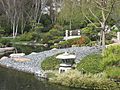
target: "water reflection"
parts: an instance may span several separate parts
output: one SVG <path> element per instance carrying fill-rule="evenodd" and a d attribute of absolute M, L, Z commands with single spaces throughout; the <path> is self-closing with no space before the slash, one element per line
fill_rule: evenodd
<path fill-rule="evenodd" d="M 50 84 L 48 84 L 48 83 L 44 81 L 45 82 L 38 81 L 34 76 L 29 74 L 16 71 L 13 70 L 0 67 L 0 90 L 81 90 L 79 89 L 69 88 L 56 85 Z"/>
<path fill-rule="evenodd" d="M 27 54 L 29 54 L 33 52 L 39 52 L 44 51 L 50 49 L 42 46 L 37 46 L 23 45 L 12 45 L 16 48 L 16 52 L 21 52 Z"/>

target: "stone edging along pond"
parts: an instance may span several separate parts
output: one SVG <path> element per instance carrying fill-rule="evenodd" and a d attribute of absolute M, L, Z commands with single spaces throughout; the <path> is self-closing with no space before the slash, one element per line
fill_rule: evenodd
<path fill-rule="evenodd" d="M 50 56 L 56 55 L 56 54 L 65 52 L 66 51 L 70 53 L 75 53 L 77 57 L 76 56 L 76 61 L 79 62 L 80 60 L 81 59 L 87 55 L 91 53 L 97 53 L 101 50 L 100 49 L 99 47 L 71 47 L 73 48 L 58 49 L 45 51 L 34 54 L 25 55 L 25 56 L 21 58 L 26 58 L 31 60 L 29 61 L 30 60 L 23 62 L 19 62 L 12 59 L 14 58 L 9 58 L 2 60 L 0 60 L 0 65 L 6 67 L 6 68 L 10 68 L 14 69 L 18 71 L 24 71 L 22 72 L 32 73 L 40 77 L 46 78 L 46 76 L 44 72 L 41 67 L 41 62 L 46 58 Z"/>

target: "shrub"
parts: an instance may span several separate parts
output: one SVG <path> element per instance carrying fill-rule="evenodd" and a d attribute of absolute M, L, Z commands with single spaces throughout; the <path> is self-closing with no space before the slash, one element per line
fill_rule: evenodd
<path fill-rule="evenodd" d="M 76 38 L 68 40 L 69 44 L 72 45 L 76 45 L 80 46 L 88 44 L 90 41 L 90 39 L 89 38 L 85 36 L 81 36 L 80 38 Z"/>
<path fill-rule="evenodd" d="M 52 72 L 48 72 L 46 73 L 48 78 L 50 79 L 54 77 L 56 77 L 55 73 L 53 73 L 53 70 Z"/>
<path fill-rule="evenodd" d="M 0 41 L 1 44 L 8 46 L 10 45 L 10 40 L 5 38 L 1 38 Z"/>
<path fill-rule="evenodd" d="M 52 28 L 49 32 L 45 33 L 44 37 L 43 35 L 43 40 L 45 40 L 46 41 L 47 39 L 47 43 L 52 44 L 57 43 L 63 39 L 63 32 L 54 28 Z"/>
<path fill-rule="evenodd" d="M 36 32 L 26 32 L 20 36 L 19 39 L 21 41 L 29 41 L 34 40 L 35 36 L 36 36 Z"/>
<path fill-rule="evenodd" d="M 114 79 L 120 80 L 120 67 L 107 67 L 105 71 L 108 77 Z"/>
<path fill-rule="evenodd" d="M 55 48 L 59 48 L 59 46 L 57 45 L 51 45 L 50 47 L 51 49 Z"/>
<path fill-rule="evenodd" d="M 111 46 L 106 49 L 103 54 L 104 58 L 103 58 L 102 62 L 105 68 L 108 66 L 120 66 L 120 45 L 114 45 L 116 46 Z"/>
<path fill-rule="evenodd" d="M 56 56 L 53 56 L 46 58 L 41 64 L 42 69 L 45 70 L 54 70 L 58 68 L 59 66 L 60 62 L 57 58 L 56 60 Z"/>
<path fill-rule="evenodd" d="M 60 42 L 59 45 L 62 47 L 67 47 L 65 46 L 69 47 L 73 45 L 82 46 L 83 46 L 87 45 L 90 41 L 90 39 L 88 37 L 84 36 L 83 36 L 79 38 L 69 39 L 70 40 Z"/>
<path fill-rule="evenodd" d="M 77 64 L 77 69 L 80 71 L 86 72 L 89 73 L 89 72 L 93 73 L 97 73 L 103 71 L 103 67 L 101 63 L 102 57 L 102 55 L 98 54 L 92 54 L 90 55 L 89 55 L 83 58 L 80 62 L 80 63 Z"/>
<path fill-rule="evenodd" d="M 59 46 L 62 47 L 67 47 L 71 46 L 68 41 L 61 41 L 63 42 L 59 42 Z"/>
<path fill-rule="evenodd" d="M 67 86 L 71 87 L 82 88 L 93 89 L 91 90 L 95 89 L 99 89 L 103 90 L 104 89 L 109 90 L 107 89 L 113 90 L 117 90 L 118 88 L 117 84 L 115 82 L 108 80 L 110 79 L 105 78 L 105 74 L 104 73 L 94 74 L 95 75 L 91 74 L 81 74 L 83 73 L 76 71 L 78 70 L 71 70 L 65 73 L 59 74 L 54 74 L 57 75 L 49 80 L 50 82 L 58 84 Z"/>
<path fill-rule="evenodd" d="M 4 46 L 2 45 L 4 44 L 0 43 L 0 47 Z"/>
<path fill-rule="evenodd" d="M 94 25 L 90 23 L 84 28 L 83 27 L 81 31 L 82 33 L 82 34 L 88 37 L 89 37 L 90 40 L 95 41 L 100 37 L 98 35 L 99 29 L 96 29 Z M 98 26 L 100 25 L 97 23 L 93 23 Z"/>

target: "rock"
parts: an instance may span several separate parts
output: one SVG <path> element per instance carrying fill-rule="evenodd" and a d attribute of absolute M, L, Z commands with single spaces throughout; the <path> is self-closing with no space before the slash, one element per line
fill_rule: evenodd
<path fill-rule="evenodd" d="M 20 57 L 25 55 L 25 53 L 17 53 L 15 54 L 10 54 L 10 57 L 13 58 Z"/>
<path fill-rule="evenodd" d="M 33 52 L 29 55 L 38 54 L 35 52 Z"/>
<path fill-rule="evenodd" d="M 4 56 L 0 59 L 1 60 L 8 59 L 8 57 Z"/>
<path fill-rule="evenodd" d="M 50 49 L 53 50 L 57 50 L 57 48 L 52 48 L 54 49 Z"/>

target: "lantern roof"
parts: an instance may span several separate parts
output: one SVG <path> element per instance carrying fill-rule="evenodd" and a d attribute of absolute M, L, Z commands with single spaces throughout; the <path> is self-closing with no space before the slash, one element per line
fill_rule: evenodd
<path fill-rule="evenodd" d="M 56 57 L 58 59 L 75 59 L 76 57 L 76 55 L 70 54 L 68 52 L 64 52 L 66 53 L 61 54 Z"/>

